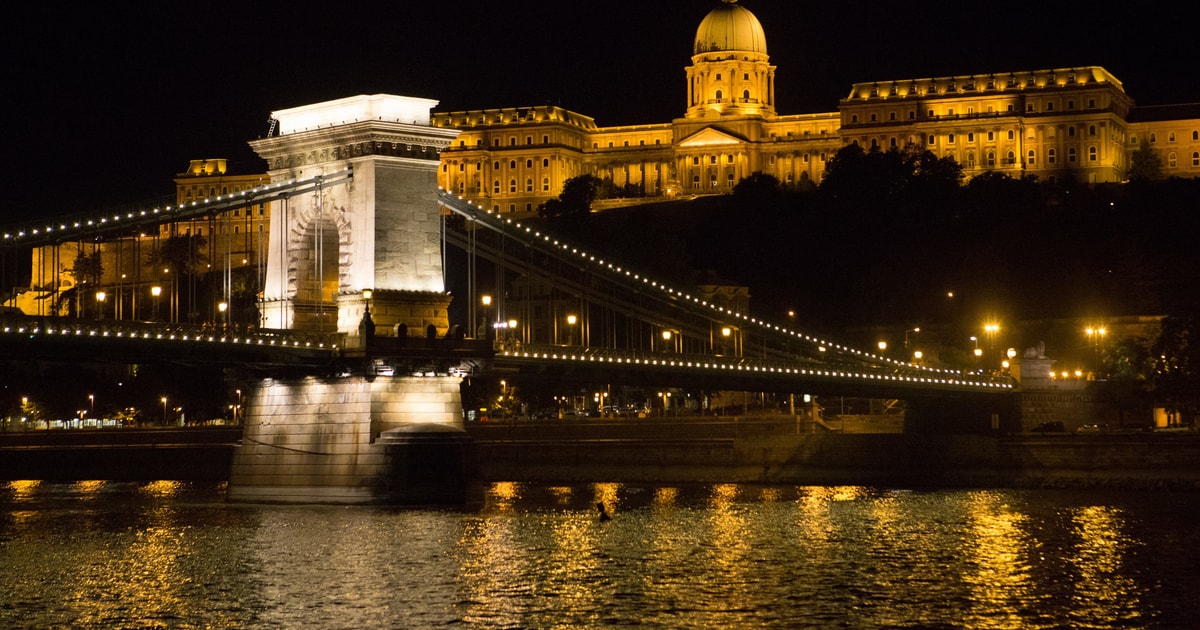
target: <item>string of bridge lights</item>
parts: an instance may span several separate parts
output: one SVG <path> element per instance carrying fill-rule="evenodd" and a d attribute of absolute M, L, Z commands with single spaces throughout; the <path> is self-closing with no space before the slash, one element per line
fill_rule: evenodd
<path fill-rule="evenodd" d="M 199 331 L 191 333 L 183 332 L 112 330 L 108 329 L 105 324 L 99 323 L 93 326 L 76 325 L 72 326 L 51 326 L 12 324 L 0 325 L 0 333 L 22 335 L 32 337 L 38 336 L 51 337 L 88 337 L 122 339 L 133 341 L 191 342 L 270 347 L 327 349 L 333 352 L 339 348 L 337 344 L 311 340 L 291 339 L 274 334 L 234 336 L 213 334 L 209 332 Z"/>
<path fill-rule="evenodd" d="M 955 383 L 964 382 L 962 371 L 916 365 L 822 340 L 800 332 L 711 304 L 694 296 L 596 257 L 576 247 L 533 229 L 509 218 L 504 218 L 492 210 L 483 208 L 464 198 L 439 187 L 439 194 L 445 205 L 469 218 L 478 219 L 479 214 L 495 222 L 501 229 L 510 228 L 540 240 L 544 243 L 607 271 L 631 280 L 638 281 L 651 288 L 660 290 L 668 295 L 726 316 L 816 345 L 819 352 L 826 352 L 829 348 L 867 360 L 893 364 L 904 368 L 948 376 L 944 377 L 893 377 L 899 379 L 920 379 L 924 382 Z M 865 378 L 883 378 L 890 375 L 859 375 Z M 818 371 L 802 370 L 795 373 L 817 375 Z M 774 368 L 779 370 L 788 369 L 801 370 L 798 368 Z M 539 358 L 559 358 L 555 355 Z M 673 364 L 676 367 L 691 367 Z M 986 383 L 985 386 L 1000 386 Z M 454 207 L 460 204 L 467 207 Z"/>
<path fill-rule="evenodd" d="M 235 202 L 253 203 L 252 199 L 261 196 L 269 196 L 280 191 L 312 183 L 316 183 L 350 173 L 350 167 L 330 174 L 322 174 L 306 179 L 293 179 L 277 183 L 270 183 L 250 189 L 172 206 L 168 205 L 161 208 L 145 209 L 91 219 L 83 219 L 35 228 L 4 233 L 3 238 L 6 242 L 32 237 L 44 237 L 73 230 L 87 230 L 108 227 L 124 222 L 139 221 L 186 211 L 199 213 L 212 207 L 218 207 Z"/>
<path fill-rule="evenodd" d="M 1013 389 L 1013 383 L 1005 381 L 990 381 L 951 377 L 917 376 L 898 374 L 878 374 L 839 370 L 799 368 L 775 365 L 751 365 L 710 360 L 681 360 L 656 358 L 599 356 L 583 353 L 533 352 L 503 350 L 501 356 L 524 359 L 543 360 L 553 362 L 604 363 L 642 367 L 664 367 L 719 372 L 735 372 L 787 376 L 802 376 L 818 378 L 843 379 L 919 384 L 943 385 L 991 389 Z"/>

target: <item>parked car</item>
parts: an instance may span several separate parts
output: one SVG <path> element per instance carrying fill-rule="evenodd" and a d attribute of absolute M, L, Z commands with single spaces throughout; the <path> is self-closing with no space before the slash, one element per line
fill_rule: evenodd
<path fill-rule="evenodd" d="M 1038 433 L 1065 433 L 1066 431 L 1064 424 L 1060 421 L 1046 421 L 1048 422 L 1043 422 L 1031 429 L 1031 432 Z"/>
<path fill-rule="evenodd" d="M 1085 433 L 1101 433 L 1107 431 L 1107 425 L 1099 424 L 1089 424 L 1078 427 L 1075 432 L 1080 434 Z"/>

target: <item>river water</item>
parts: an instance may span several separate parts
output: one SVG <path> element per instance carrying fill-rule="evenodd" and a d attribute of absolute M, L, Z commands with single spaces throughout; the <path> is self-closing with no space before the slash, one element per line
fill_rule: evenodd
<path fill-rule="evenodd" d="M 468 509 L 391 509 L 364 507 L 245 505 L 225 503 L 223 485 L 92 482 L 73 483 L 7 482 L 0 488 L 0 628 L 586 628 L 612 625 L 663 628 L 1187 628 L 1200 621 L 1200 495 L 1089 490 L 894 490 L 864 487 L 811 487 L 746 485 L 490 484 L 482 504 Z M 597 502 L 603 502 L 611 520 L 598 519 Z"/>

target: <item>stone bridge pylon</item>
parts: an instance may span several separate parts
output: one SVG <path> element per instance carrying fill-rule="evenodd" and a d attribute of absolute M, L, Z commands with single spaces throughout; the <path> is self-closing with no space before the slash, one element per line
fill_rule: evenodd
<path fill-rule="evenodd" d="M 356 335 L 365 308 L 369 307 L 379 335 L 391 337 L 402 322 L 413 336 L 424 336 L 430 323 L 443 335 L 448 327 L 449 296 L 445 292 L 440 245 L 440 210 L 436 197 L 439 154 L 459 132 L 431 127 L 429 113 L 436 100 L 378 94 L 352 97 L 273 112 L 276 134 L 249 143 L 267 163 L 272 182 L 335 175 L 350 169 L 351 178 L 318 189 L 315 193 L 276 203 L 272 209 L 267 270 L 261 307 L 266 328 L 336 331 Z"/>
<path fill-rule="evenodd" d="M 363 353 L 364 369 L 356 373 L 263 378 L 248 398 L 243 439 L 234 456 L 227 497 L 231 501 L 306 503 L 446 503 L 462 501 L 469 480 L 470 444 L 463 427 L 460 375 L 379 373 L 371 365 L 367 311 L 376 337 L 426 337 L 432 326 L 439 338 L 447 335 L 450 297 L 445 290 L 442 263 L 440 210 L 436 177 L 440 153 L 459 132 L 431 127 L 429 111 L 437 101 L 390 95 L 364 95 L 273 112 L 275 134 L 249 143 L 267 162 L 272 181 L 328 177 L 329 183 L 308 194 L 273 202 L 262 304 L 264 327 L 346 333 L 346 353 Z M 403 347 L 405 340 L 395 339 L 388 347 Z"/>

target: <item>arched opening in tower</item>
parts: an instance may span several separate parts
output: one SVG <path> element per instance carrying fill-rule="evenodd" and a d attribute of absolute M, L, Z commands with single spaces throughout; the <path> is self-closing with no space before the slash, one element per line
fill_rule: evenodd
<path fill-rule="evenodd" d="M 337 296 L 339 273 L 339 234 L 334 220 L 324 218 L 304 230 L 303 245 L 296 258 L 296 280 L 294 328 L 298 329 L 330 332 L 337 330 L 338 316 Z"/>

